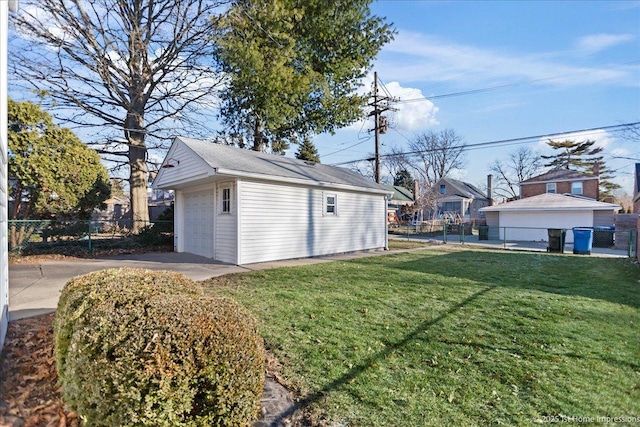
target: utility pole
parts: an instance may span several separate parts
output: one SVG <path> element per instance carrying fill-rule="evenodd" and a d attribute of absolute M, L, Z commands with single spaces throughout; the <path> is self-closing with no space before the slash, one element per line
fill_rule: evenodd
<path fill-rule="evenodd" d="M 372 129 L 375 133 L 375 179 L 376 183 L 380 183 L 381 162 L 380 161 L 380 135 L 386 133 L 387 129 L 387 118 L 380 114 L 388 110 L 394 110 L 389 105 L 389 101 L 393 101 L 396 100 L 389 97 L 380 97 L 378 94 L 378 79 L 377 72 L 374 72 L 374 77 L 373 100 L 369 105 L 373 107 L 373 111 L 368 115 L 374 117 L 374 129 Z"/>
<path fill-rule="evenodd" d="M 379 123 L 380 111 L 378 107 L 378 83 L 377 72 L 374 72 L 374 91 L 373 95 L 374 101 L 373 103 L 374 107 L 374 119 L 375 141 L 375 179 L 376 183 L 380 184 L 380 140 L 379 142 L 380 128 Z"/>

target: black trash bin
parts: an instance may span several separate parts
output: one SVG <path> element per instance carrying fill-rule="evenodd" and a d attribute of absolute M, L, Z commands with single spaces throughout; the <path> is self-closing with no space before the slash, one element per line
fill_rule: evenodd
<path fill-rule="evenodd" d="M 614 247 L 614 242 L 615 228 L 614 226 L 594 226 L 593 241 L 593 247 L 604 248 Z"/>
<path fill-rule="evenodd" d="M 488 240 L 489 232 L 489 226 L 485 225 L 480 225 L 478 228 L 479 241 L 480 240 Z"/>
<path fill-rule="evenodd" d="M 564 253 L 564 249 L 566 236 L 566 230 L 562 229 L 548 229 L 548 244 L 547 251 L 557 253 Z"/>

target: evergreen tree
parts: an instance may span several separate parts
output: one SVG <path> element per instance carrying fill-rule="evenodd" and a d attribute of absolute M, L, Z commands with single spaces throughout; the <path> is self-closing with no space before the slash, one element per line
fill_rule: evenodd
<path fill-rule="evenodd" d="M 414 180 L 410 173 L 405 169 L 403 168 L 396 173 L 393 184 L 395 186 L 400 186 L 412 191 L 414 184 Z"/>
<path fill-rule="evenodd" d="M 360 118 L 368 97 L 355 93 L 381 47 L 392 39 L 395 30 L 381 18 L 370 13 L 370 0 L 308 0 L 304 1 L 282 0 L 235 0 L 223 15 L 212 20 L 216 35 L 214 39 L 217 45 L 214 54 L 220 69 L 228 78 L 226 88 L 219 93 L 222 100 L 221 117 L 230 134 L 242 135 L 253 141 L 252 148 L 256 151 L 262 151 L 269 146 L 278 153 L 288 143 L 300 143 L 309 135 L 330 132 L 350 124 Z"/>
<path fill-rule="evenodd" d="M 561 168 L 573 170 L 589 174 L 594 174 L 594 165 L 598 164 L 599 186 L 599 196 L 600 200 L 607 198 L 612 196 L 614 190 L 621 187 L 611 180 L 615 177 L 607 168 L 603 160 L 602 151 L 603 147 L 594 147 L 595 140 L 588 140 L 580 142 L 572 140 L 556 141 L 551 140 L 546 143 L 553 149 L 560 151 L 554 155 L 543 155 L 542 158 L 549 161 L 544 166 L 555 168 Z"/>
<path fill-rule="evenodd" d="M 320 163 L 320 158 L 317 149 L 311 141 L 310 139 L 306 138 L 300 146 L 296 154 L 296 158 L 298 159 L 316 163 Z"/>

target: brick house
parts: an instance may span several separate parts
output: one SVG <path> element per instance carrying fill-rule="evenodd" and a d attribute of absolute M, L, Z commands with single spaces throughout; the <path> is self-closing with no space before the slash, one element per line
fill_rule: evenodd
<path fill-rule="evenodd" d="M 570 195 L 587 197 L 595 200 L 599 200 L 599 185 L 598 168 L 594 167 L 594 174 L 588 174 L 563 168 L 553 169 L 541 175 L 536 176 L 524 181 L 520 182 L 520 197 L 525 198 L 547 193 L 558 194 L 570 194 Z"/>

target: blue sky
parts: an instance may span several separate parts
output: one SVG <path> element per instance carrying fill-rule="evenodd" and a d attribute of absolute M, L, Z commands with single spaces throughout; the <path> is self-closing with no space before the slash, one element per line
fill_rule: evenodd
<path fill-rule="evenodd" d="M 416 1 L 389 0 L 374 2 L 372 12 L 393 22 L 398 32 L 394 41 L 382 49 L 373 69 L 392 95 L 401 99 L 425 99 L 414 102 L 397 104 L 398 111 L 389 117 L 393 126 L 381 139 L 383 155 L 393 146 L 403 148 L 417 133 L 452 128 L 470 144 L 602 127 L 640 121 L 640 1 Z M 314 139 L 324 164 L 334 164 L 368 157 L 375 150 L 370 123 L 358 123 L 333 135 L 322 135 Z M 605 148 L 605 161 L 627 193 L 633 193 L 632 168 L 635 161 L 616 157 L 640 158 L 640 142 L 625 140 L 617 132 L 599 131 L 572 135 L 562 135 L 562 139 L 594 139 Z M 492 160 L 504 157 L 520 145 L 468 151 L 465 169 L 456 172 L 459 178 L 483 187 Z M 545 154 L 551 153 L 542 140 L 532 140 L 527 145 Z M 491 90 L 460 96 L 440 96 L 487 88 Z M 370 77 L 365 88 L 370 87 Z"/>

